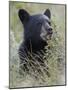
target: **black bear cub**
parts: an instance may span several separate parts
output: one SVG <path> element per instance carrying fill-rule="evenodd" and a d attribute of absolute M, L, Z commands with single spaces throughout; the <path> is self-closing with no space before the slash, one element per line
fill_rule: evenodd
<path fill-rule="evenodd" d="M 50 40 L 53 32 L 52 31 L 51 22 L 50 18 L 51 20 L 51 13 L 49 9 L 48 9 L 43 13 L 45 14 L 30 15 L 26 10 L 22 9 L 20 9 L 18 13 L 21 23 L 22 22 L 24 29 L 24 40 L 21 45 L 20 44 L 19 51 L 20 63 L 25 65 L 26 68 L 26 65 L 24 64 L 26 60 L 25 58 L 28 56 L 28 52 L 32 54 L 34 54 L 32 53 L 39 54 L 36 52 L 41 52 L 39 51 L 44 50 L 44 47 L 48 45 L 47 41 Z M 43 62 L 43 58 L 42 61 L 41 62 Z M 40 61 L 40 59 L 38 60 Z M 36 60 L 35 61 L 36 63 Z"/>

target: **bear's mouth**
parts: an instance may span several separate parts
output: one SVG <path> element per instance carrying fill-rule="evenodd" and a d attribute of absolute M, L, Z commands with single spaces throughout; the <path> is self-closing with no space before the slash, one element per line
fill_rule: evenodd
<path fill-rule="evenodd" d="M 51 40 L 52 36 L 52 34 L 47 34 L 46 38 L 47 40 Z"/>
<path fill-rule="evenodd" d="M 49 33 L 45 34 L 43 33 L 40 35 L 43 40 L 43 41 L 47 42 L 45 41 L 51 40 L 52 36 L 52 33 Z"/>

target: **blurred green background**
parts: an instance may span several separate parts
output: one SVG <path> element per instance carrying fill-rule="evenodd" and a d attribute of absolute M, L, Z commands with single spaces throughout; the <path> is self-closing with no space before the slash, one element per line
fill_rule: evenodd
<path fill-rule="evenodd" d="M 34 3 L 17 2 L 10 1 L 9 4 L 9 10 L 10 16 L 9 14 L 10 24 L 10 86 L 11 88 L 20 87 L 26 87 L 37 86 L 41 85 L 46 86 L 51 85 L 64 85 L 65 83 L 65 5 L 48 4 Z M 19 68 L 19 64 L 18 49 L 20 45 L 20 44 L 23 40 L 23 30 L 24 32 L 23 26 L 18 16 L 18 13 L 19 9 L 24 9 L 30 13 L 30 15 L 32 15 L 40 13 L 44 13 L 47 8 L 49 8 L 51 12 L 51 18 L 53 30 L 53 35 L 52 39 L 49 43 L 49 44 L 51 47 L 51 53 L 52 51 L 51 57 L 48 58 L 49 63 L 47 64 L 51 67 L 50 71 L 51 73 L 51 77 L 49 78 L 43 78 L 47 81 L 46 82 L 37 81 L 27 75 L 25 76 L 27 77 L 20 77 L 19 73 L 18 72 Z M 39 83 L 41 82 L 41 84 Z"/>

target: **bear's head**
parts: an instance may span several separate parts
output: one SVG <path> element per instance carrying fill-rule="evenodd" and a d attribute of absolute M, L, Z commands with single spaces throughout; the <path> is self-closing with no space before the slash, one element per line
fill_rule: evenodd
<path fill-rule="evenodd" d="M 44 13 L 44 14 L 30 15 L 26 10 L 22 9 L 20 9 L 18 14 L 21 21 L 24 27 L 24 38 L 26 43 L 30 42 L 31 41 L 33 47 L 36 48 L 43 48 L 46 44 L 47 46 L 47 41 L 50 40 L 53 32 L 52 33 L 51 20 L 51 13 L 49 9 L 47 9 Z"/>

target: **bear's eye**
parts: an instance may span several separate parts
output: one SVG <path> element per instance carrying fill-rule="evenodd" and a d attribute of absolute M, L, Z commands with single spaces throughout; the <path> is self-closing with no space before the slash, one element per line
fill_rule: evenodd
<path fill-rule="evenodd" d="M 49 25 L 51 25 L 51 22 L 48 22 Z"/>

